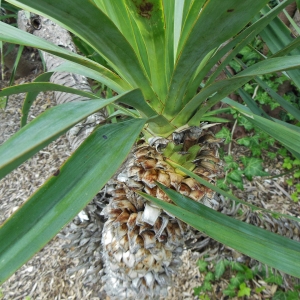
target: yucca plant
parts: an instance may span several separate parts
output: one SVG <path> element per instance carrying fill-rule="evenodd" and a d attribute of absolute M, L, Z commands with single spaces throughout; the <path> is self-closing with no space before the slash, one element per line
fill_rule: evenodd
<path fill-rule="evenodd" d="M 88 1 L 8 0 L 11 4 L 51 19 L 71 32 L 91 47 L 107 61 L 109 69 L 89 59 L 73 53 L 5 24 L 0 23 L 0 37 L 2 41 L 35 47 L 63 58 L 67 61 L 49 74 L 44 74 L 33 83 L 6 88 L 0 92 L 0 97 L 22 92 L 34 93 L 49 90 L 61 91 L 82 95 L 92 100 L 62 104 L 50 109 L 25 126 L 0 147 L 0 172 L 1 178 L 81 120 L 110 104 L 121 110 L 127 118 L 120 118 L 120 122 L 99 126 L 73 154 L 18 211 L 0 227 L 0 282 L 4 281 L 42 247 L 83 209 L 125 162 L 106 189 L 111 195 L 110 203 L 102 212 L 108 219 L 104 227 L 103 238 L 107 292 L 119 298 L 156 297 L 166 291 L 170 274 L 177 267 L 186 231 L 186 223 L 237 250 L 294 276 L 300 277 L 300 243 L 225 216 L 213 210 L 214 190 L 225 194 L 212 186 L 219 169 L 217 148 L 220 141 L 213 136 L 206 121 L 217 121 L 208 111 L 219 101 L 227 102 L 249 120 L 284 144 L 295 155 L 300 156 L 300 128 L 267 117 L 248 99 L 248 108 L 225 97 L 259 74 L 300 68 L 300 56 L 296 55 L 267 59 L 226 80 L 216 81 L 217 76 L 229 60 L 268 25 L 291 0 L 284 1 L 278 6 L 251 23 L 269 1 L 263 0 L 242 1 L 192 0 L 181 1 L 165 0 L 93 0 Z M 117 96 L 107 99 L 101 99 L 93 94 L 45 82 L 54 71 L 59 72 L 66 71 L 83 75 L 100 82 L 116 92 Z M 286 45 L 286 55 L 299 44 Z M 223 63 L 212 73 L 208 73 L 224 57 Z M 25 103 L 23 109 L 25 116 L 30 106 Z M 284 216 L 295 221 L 294 217 Z"/>

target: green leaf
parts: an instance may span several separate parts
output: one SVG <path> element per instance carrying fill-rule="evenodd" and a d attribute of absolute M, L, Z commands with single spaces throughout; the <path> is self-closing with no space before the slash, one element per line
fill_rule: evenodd
<path fill-rule="evenodd" d="M 147 54 L 147 50 L 139 29 L 137 25 L 126 4 L 126 0 L 112 1 L 94 0 L 95 4 L 104 12 L 105 12 L 114 23 L 130 44 L 133 48 L 135 52 L 139 59 L 141 66 L 143 66 L 149 78 L 150 76 L 150 68 Z"/>
<path fill-rule="evenodd" d="M 285 214 L 278 213 L 274 214 L 275 213 L 269 210 L 263 209 L 261 207 L 257 207 L 253 205 L 248 202 L 244 201 L 225 191 L 217 187 L 205 180 L 198 176 L 192 172 L 173 162 L 169 162 L 167 158 L 167 162 L 174 166 L 185 174 L 193 178 L 200 183 L 205 186 L 212 190 L 213 190 L 227 198 L 232 200 L 238 203 L 241 203 L 249 207 L 254 211 L 259 210 L 270 214 L 277 218 L 280 216 L 294 221 L 299 222 L 299 218 L 295 217 Z"/>
<path fill-rule="evenodd" d="M 266 118 L 270 119 L 269 115 L 260 107 L 259 107 L 255 101 L 246 91 L 245 86 L 243 89 L 241 88 L 238 89 L 238 92 L 241 97 L 245 103 L 254 114 L 260 115 Z M 253 128 L 253 125 L 244 124 L 248 127 L 247 130 L 252 130 L 250 129 L 251 125 Z M 243 118 L 241 115 L 240 118 Z"/>
<path fill-rule="evenodd" d="M 170 158 L 171 160 L 177 162 L 175 163 L 183 164 L 187 161 L 188 155 L 189 154 L 180 153 L 176 152 L 174 153 L 170 156 Z"/>
<path fill-rule="evenodd" d="M 25 46 L 20 45 L 18 49 L 18 52 L 16 57 L 15 60 L 11 73 L 9 84 L 10 86 L 14 84 L 15 76 L 19 63 L 24 47 Z"/>
<path fill-rule="evenodd" d="M 236 291 L 234 287 L 232 286 L 228 286 L 227 288 L 223 290 L 223 294 L 230 297 L 234 297 L 236 295 Z"/>
<path fill-rule="evenodd" d="M 287 291 L 288 297 L 288 299 L 286 300 L 298 300 L 300 296 L 299 292 L 295 291 Z"/>
<path fill-rule="evenodd" d="M 205 277 L 204 280 L 210 282 L 208 281 L 213 281 L 215 278 L 214 274 L 212 272 L 208 272 Z"/>
<path fill-rule="evenodd" d="M 226 268 L 226 264 L 224 260 L 220 260 L 215 266 L 215 275 L 216 279 L 220 279 L 224 273 Z"/>
<path fill-rule="evenodd" d="M 245 278 L 248 280 L 250 280 L 254 278 L 254 274 L 255 275 L 253 271 L 247 267 L 245 267 L 244 274 L 245 274 Z"/>
<path fill-rule="evenodd" d="M 7 24 L 0 22 L 0 40 L 5 41 L 10 43 L 14 43 L 40 49 L 55 55 L 71 61 L 76 63 L 90 68 L 102 74 L 104 70 L 106 75 L 108 74 L 107 69 L 93 61 L 79 55 L 75 53 L 68 51 L 63 48 L 50 43 L 43 39 L 35 36 L 31 34 L 27 33 Z M 113 77 L 116 77 L 115 73 Z"/>
<path fill-rule="evenodd" d="M 0 109 L 5 109 L 6 105 L 6 101 L 7 103 L 6 98 L 7 97 L 0 97 Z"/>
<path fill-rule="evenodd" d="M 95 70 L 89 67 L 80 65 L 80 64 L 70 61 L 66 61 L 52 70 L 54 72 L 68 72 L 85 76 L 85 77 L 93 79 L 102 83 L 108 87 L 112 89 L 118 93 L 122 93 L 132 89 L 131 85 L 130 85 L 113 72 L 103 67 L 100 72 L 99 70 Z"/>
<path fill-rule="evenodd" d="M 99 97 L 91 93 L 83 91 L 69 87 L 57 84 L 46 82 L 41 82 L 37 81 L 37 82 L 23 84 L 10 87 L 4 88 L 0 91 L 0 97 L 3 96 L 8 96 L 14 94 L 28 92 L 34 92 L 53 91 L 58 91 L 75 94 L 85 97 L 89 99 L 98 99 Z M 46 75 L 44 78 L 47 77 Z"/>
<path fill-rule="evenodd" d="M 224 191 L 229 191 L 229 187 L 227 182 L 226 184 L 226 181 L 224 179 L 221 179 L 217 180 L 216 186 Z"/>
<path fill-rule="evenodd" d="M 296 166 L 300 166 L 300 159 L 296 159 L 293 161 L 293 165 Z"/>
<path fill-rule="evenodd" d="M 228 177 L 234 181 L 241 182 L 242 182 L 242 171 L 238 170 L 234 170 L 228 173 Z"/>
<path fill-rule="evenodd" d="M 203 73 L 199 74 L 199 78 L 196 77 L 194 85 L 198 86 L 201 81 L 212 68 L 216 63 L 222 59 L 222 62 L 214 73 L 209 77 L 207 84 L 212 83 L 226 66 L 238 53 L 244 47 L 253 40 L 255 36 L 261 32 L 264 27 L 268 25 L 271 20 L 277 16 L 284 7 L 293 2 L 293 0 L 290 0 L 282 2 L 269 12 L 263 16 L 253 24 L 249 26 L 242 31 L 237 35 L 223 47 L 222 46 L 219 50 L 206 65 L 201 72 Z"/>
<path fill-rule="evenodd" d="M 107 105 L 123 98 L 127 98 L 131 99 L 136 98 L 141 98 L 142 96 L 140 90 L 136 90 L 108 99 L 102 99 L 86 101 L 66 103 L 46 110 L 46 111 L 21 129 L 3 144 L 0 146 L 0 178 L 2 178 L 11 171 L 25 161 L 35 153 L 47 145 L 83 119 Z"/>
<path fill-rule="evenodd" d="M 238 116 L 238 123 L 241 127 L 242 126 L 248 131 L 252 130 L 254 127 L 252 123 L 248 121 L 245 117 L 241 116 Z"/>
<path fill-rule="evenodd" d="M 203 292 L 210 291 L 212 290 L 212 286 L 210 282 L 206 281 L 204 281 L 202 285 L 202 290 Z"/>
<path fill-rule="evenodd" d="M 234 261 L 229 265 L 231 266 L 232 270 L 239 271 L 243 272 L 244 271 L 244 267 L 241 263 Z"/>
<path fill-rule="evenodd" d="M 227 176 L 227 181 L 232 184 L 236 186 L 238 188 L 242 190 L 244 189 L 243 184 L 243 179 L 242 177 L 243 171 L 242 171 L 238 169 L 234 169 L 228 173 Z"/>
<path fill-rule="evenodd" d="M 265 287 L 263 286 L 255 288 L 255 292 L 257 293 L 261 293 L 264 289 L 265 291 Z"/>
<path fill-rule="evenodd" d="M 185 106 L 177 115 L 171 123 L 175 125 L 179 122 L 188 121 L 189 126 L 198 125 L 203 115 L 212 107 L 233 91 L 237 89 L 250 80 L 255 76 L 274 72 L 292 69 L 300 67 L 300 55 L 293 56 L 285 57 L 267 59 L 256 64 L 239 73 L 238 75 L 228 79 L 219 81 L 213 84 L 207 86 L 203 89 L 192 99 Z M 202 103 L 207 100 L 207 98 L 212 95 L 213 95 L 206 103 L 206 105 L 201 107 L 189 121 L 189 118 Z"/>
<path fill-rule="evenodd" d="M 202 286 L 200 287 L 201 286 L 194 288 L 194 295 L 196 295 L 197 296 L 198 294 L 199 296 L 202 291 Z"/>
<path fill-rule="evenodd" d="M 165 50 L 165 30 L 163 1 L 159 0 L 148 0 L 146 3 L 142 0 L 133 1 L 129 0 L 126 0 L 126 4 L 136 23 L 137 23 L 147 51 L 147 55 L 149 62 L 151 83 L 155 92 L 160 100 L 164 103 L 167 93 L 168 85 L 166 79 L 166 57 L 167 53 Z"/>
<path fill-rule="evenodd" d="M 27 92 L 32 93 L 32 96 L 30 96 L 30 101 L 32 101 L 32 97 L 37 94 L 36 93 L 44 91 L 58 91 L 75 94 L 88 98 L 93 99 L 98 99 L 99 97 L 95 94 L 83 91 L 65 86 L 47 82 L 39 82 L 39 79 L 37 82 L 29 83 L 24 84 L 5 88 L 0 91 L 0 97 L 3 96 L 20 93 Z M 132 106 L 141 112 L 142 116 L 146 118 L 157 117 L 155 111 L 151 109 L 151 108 L 146 102 L 143 97 L 140 92 L 140 97 L 124 97 L 117 100 L 128 105 Z M 41 78 L 46 78 L 49 76 L 45 75 Z M 164 119 L 160 115 L 158 118 Z"/>
<path fill-rule="evenodd" d="M 97 128 L 76 151 L 61 168 L 56 171 L 51 178 L 22 205 L 0 228 L 0 240 L 6 242 L 0 244 L 0 284 L 3 282 L 38 251 L 84 208 L 117 170 L 128 154 L 145 123 L 144 119 L 134 119 L 129 121 L 121 123 L 106 125 Z"/>
<path fill-rule="evenodd" d="M 39 93 L 39 91 L 36 91 L 32 92 L 28 92 L 24 100 L 22 108 L 21 127 L 25 126 L 27 122 L 28 115 L 30 108 L 35 100 L 37 96 Z M 49 81 L 51 76 L 52 76 L 53 72 L 46 72 L 48 73 L 44 73 L 35 78 L 36 79 L 32 82 L 45 82 Z"/>
<path fill-rule="evenodd" d="M 9 18 L 14 18 L 17 16 L 14 14 L 5 14 L 7 15 L 0 16 L 0 20 L 2 21 Z M 1 0 L 0 2 L 0 7 L 1 5 Z"/>
<path fill-rule="evenodd" d="M 201 118 L 201 121 L 205 122 L 214 123 L 226 123 L 231 122 L 227 119 L 215 117 L 207 117 L 205 116 Z"/>
<path fill-rule="evenodd" d="M 251 157 L 246 157 L 244 156 L 240 158 L 240 159 L 244 165 L 244 174 L 247 178 L 247 179 L 251 181 L 253 178 L 253 176 L 267 176 L 270 174 L 262 170 L 262 160 L 257 158 Z"/>
<path fill-rule="evenodd" d="M 295 202 L 298 202 L 299 200 L 299 198 L 300 194 L 299 196 L 298 192 L 295 192 L 290 195 L 292 200 Z"/>
<path fill-rule="evenodd" d="M 292 169 L 293 165 L 292 166 L 292 161 L 290 157 L 286 157 L 284 160 L 284 162 L 282 166 L 284 168 L 288 169 L 288 170 Z"/>
<path fill-rule="evenodd" d="M 168 54 L 166 57 L 166 72 L 167 82 L 170 82 L 171 74 L 173 73 L 174 65 L 174 56 L 175 52 L 174 48 L 175 44 L 175 40 L 176 31 L 175 27 L 179 22 L 174 22 L 175 9 L 176 1 L 173 1 L 163 0 L 164 11 L 165 17 L 165 39 L 166 51 Z"/>
<path fill-rule="evenodd" d="M 106 14 L 99 9 L 93 1 L 84 1 L 84 11 L 82 8 L 82 0 L 75 0 L 71 1 L 65 0 L 60 1 L 54 4 L 52 0 L 35 1 L 33 0 L 24 0 L 20 1 L 14 0 L 9 0 L 8 2 L 27 10 L 44 16 L 53 20 L 59 25 L 78 36 L 89 45 L 103 56 L 120 76 L 128 82 L 134 88 L 138 87 L 142 89 L 144 97 L 158 107 L 157 111 L 160 111 L 160 104 L 142 67 L 140 66 L 138 58 L 135 53 L 130 44 Z M 41 49 L 37 42 L 34 46 Z M 3 32 L 3 35 L 8 36 L 8 33 Z M 99 30 L 99 24 L 101 24 L 101 30 Z M 2 34 L 0 29 L 0 40 Z M 22 35 L 26 34 L 22 31 Z M 30 40 L 32 38 L 26 37 Z"/>
<path fill-rule="evenodd" d="M 248 46 L 247 46 L 242 49 L 240 49 L 242 50 L 238 53 L 243 56 L 243 61 L 259 60 L 261 56 L 257 53 L 252 50 L 253 49 Z"/>
<path fill-rule="evenodd" d="M 229 64 L 229 65 L 235 72 L 236 73 L 240 72 L 242 69 L 240 65 L 234 60 L 232 60 Z"/>
<path fill-rule="evenodd" d="M 237 273 L 235 276 L 230 279 L 230 283 L 235 287 L 237 287 L 242 283 L 244 282 L 245 278 L 244 274 L 240 273 Z"/>
<path fill-rule="evenodd" d="M 299 170 L 295 172 L 294 175 L 295 178 L 300 178 L 300 170 Z"/>
<path fill-rule="evenodd" d="M 299 143 L 300 145 L 300 132 L 299 127 L 277 120 L 271 121 L 256 115 L 250 112 L 247 108 L 240 105 L 238 103 L 227 98 L 224 103 L 228 104 L 236 109 L 241 113 L 253 124 L 274 138 L 282 143 L 287 147 L 288 147 L 290 151 L 294 151 L 296 154 L 300 154 Z"/>
<path fill-rule="evenodd" d="M 290 33 L 290 29 L 285 25 L 279 17 L 275 17 L 260 33 L 261 37 L 268 47 L 271 52 L 275 54 L 280 51 L 286 48 L 290 44 L 294 41 L 293 37 Z M 292 70 L 287 72 L 287 73 L 292 80 L 297 86 L 299 89 L 300 85 L 300 70 Z M 299 47 L 289 52 L 292 56 L 300 54 Z M 268 13 L 271 9 L 267 6 L 260 11 L 264 14 Z M 258 19 L 261 17 L 258 15 L 254 18 Z"/>
<path fill-rule="evenodd" d="M 252 143 L 252 137 L 246 137 L 248 136 L 241 138 L 237 140 L 237 144 L 242 145 L 246 147 L 250 147 L 250 146 Z"/>
<path fill-rule="evenodd" d="M 206 261 L 202 260 L 198 260 L 197 264 L 199 268 L 200 272 L 206 272 L 207 270 L 208 263 Z"/>
<path fill-rule="evenodd" d="M 278 275 L 272 274 L 267 278 L 263 280 L 268 283 L 273 283 L 277 285 L 282 285 L 283 281 L 283 279 L 281 275 Z"/>
<path fill-rule="evenodd" d="M 225 139 L 224 143 L 225 145 L 229 143 L 231 140 L 231 133 L 227 127 L 223 126 L 221 130 L 215 135 L 218 138 L 223 138 Z"/>
<path fill-rule="evenodd" d="M 277 154 L 277 153 L 272 152 L 268 152 L 267 154 L 270 159 L 273 160 L 276 158 Z"/>
<path fill-rule="evenodd" d="M 193 146 L 188 149 L 189 156 L 188 159 L 190 161 L 194 161 L 192 160 L 196 159 L 197 155 L 199 152 L 201 148 L 201 146 L 197 144 Z"/>
<path fill-rule="evenodd" d="M 255 80 L 274 100 L 278 102 L 279 105 L 289 113 L 296 119 L 299 121 L 300 121 L 300 111 L 293 105 L 287 101 L 282 97 L 278 94 L 264 82 L 264 81 L 257 77 L 255 77 Z"/>
<path fill-rule="evenodd" d="M 211 209 L 202 204 L 196 202 L 158 183 L 159 187 L 173 200 L 176 205 L 170 204 L 144 193 L 138 192 L 142 196 L 191 226 L 220 242 L 260 261 L 294 276 L 300 277 L 300 262 L 298 259 L 300 252 L 300 243 L 267 231 L 260 228 L 229 217 Z"/>
<path fill-rule="evenodd" d="M 193 25 L 183 46 L 177 50 L 178 55 L 174 71 L 170 85 L 166 106 L 163 112 L 167 119 L 173 119 L 186 103 L 182 103 L 182 99 L 187 90 L 188 84 L 200 63 L 210 51 L 219 46 L 224 42 L 239 32 L 241 28 L 247 24 L 254 16 L 268 1 L 264 0 L 260 1 L 249 2 L 232 0 L 223 1 L 213 0 L 207 0 L 199 14 L 197 14 L 195 19 L 191 21 Z M 222 34 L 219 34 L 220 24 L 222 24 Z M 218 16 L 218 23 L 212 16 Z"/>
<path fill-rule="evenodd" d="M 239 166 L 235 161 L 232 155 L 227 155 L 229 156 L 224 156 L 224 158 L 223 158 L 226 163 L 226 168 L 227 170 L 232 169 L 237 169 Z"/>
<path fill-rule="evenodd" d="M 238 296 L 238 297 L 249 296 L 250 296 L 251 290 L 249 287 L 247 287 L 245 283 L 241 283 L 239 287 Z"/>
<path fill-rule="evenodd" d="M 176 20 L 174 26 L 174 57 L 177 58 L 188 37 L 190 32 L 194 25 L 194 21 L 201 10 L 206 0 L 199 0 L 197 1 L 189 0 L 187 1 L 175 1 L 175 7 L 174 20 Z M 180 22 L 176 21 L 180 18 L 183 20 Z M 184 5 L 183 9 L 180 8 Z"/>
<path fill-rule="evenodd" d="M 300 295 L 299 294 L 297 291 L 286 291 L 288 292 L 280 291 L 276 291 L 276 292 L 272 298 L 272 300 L 298 300 Z"/>

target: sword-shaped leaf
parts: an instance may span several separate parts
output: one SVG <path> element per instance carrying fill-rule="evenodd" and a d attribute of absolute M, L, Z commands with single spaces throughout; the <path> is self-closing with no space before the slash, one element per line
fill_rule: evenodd
<path fill-rule="evenodd" d="M 160 185 L 162 190 L 168 195 L 177 206 L 163 201 L 146 194 L 139 192 L 144 198 L 152 202 L 176 217 L 198 230 L 206 234 L 216 240 L 242 253 L 293 276 L 300 278 L 300 262 L 299 258 L 300 252 L 300 243 L 278 235 L 260 228 L 229 217 L 208 207 L 182 195 L 173 190 Z"/>
<path fill-rule="evenodd" d="M 201 116 L 215 104 L 250 80 L 255 76 L 279 71 L 300 68 L 300 55 L 293 56 L 274 58 L 262 61 L 248 68 L 237 75 L 229 79 L 219 81 L 204 88 L 192 99 L 185 106 L 178 114 L 171 123 L 175 126 L 179 124 L 184 124 L 184 122 L 189 122 L 189 125 L 198 125 L 201 120 Z M 198 107 L 207 100 L 206 105 L 200 108 L 190 121 L 189 120 L 190 116 L 194 114 Z M 213 95 L 208 101 L 207 99 L 212 95 Z"/>
<path fill-rule="evenodd" d="M 36 98 L 39 93 L 39 91 L 36 91 L 28 93 L 27 94 L 24 100 L 22 108 L 21 125 L 21 127 L 25 126 L 27 122 L 28 114 L 31 107 Z M 45 73 L 44 73 L 35 78 L 36 79 L 32 82 L 48 82 L 50 79 L 53 73 L 54 72 L 47 72 Z"/>
<path fill-rule="evenodd" d="M 240 203 L 249 207 L 253 211 L 259 211 L 263 212 L 268 213 L 274 217 L 276 218 L 281 217 L 289 219 L 295 221 L 299 222 L 300 220 L 296 217 L 280 213 L 274 212 L 270 210 L 259 207 L 256 206 L 248 202 L 238 198 L 232 194 L 225 191 L 216 186 L 200 177 L 177 163 L 174 162 L 169 159 L 166 160 L 169 164 L 183 172 L 185 174 L 193 178 L 201 184 L 207 187 L 212 190 L 237 203 Z M 160 185 L 160 182 L 156 184 Z"/>
<path fill-rule="evenodd" d="M 148 60 L 149 60 L 150 72 L 150 80 L 154 90 L 162 102 L 164 102 L 166 97 L 167 92 L 166 69 L 166 55 L 167 55 L 165 43 L 165 25 L 163 5 L 162 0 L 149 0 L 146 2 L 143 0 L 138 0 L 134 1 L 130 0 L 125 0 L 126 4 L 129 10 L 137 24 L 146 47 Z"/>
<path fill-rule="evenodd" d="M 246 25 L 263 6 L 268 2 L 267 0 L 251 1 L 243 1 L 229 0 L 225 1 L 211 0 L 207 0 L 202 9 L 193 21 L 193 26 L 189 33 L 188 37 L 178 55 L 170 86 L 165 108 L 163 112 L 167 119 L 172 119 L 181 110 L 185 103 L 182 102 L 183 97 L 187 90 L 188 83 L 193 79 L 193 75 L 200 63 L 207 54 L 209 52 L 239 32 L 242 27 Z M 212 16 L 218 16 L 218 23 Z M 220 24 L 222 24 L 222 32 L 220 35 Z"/>
<path fill-rule="evenodd" d="M 82 4 L 82 0 L 64 1 L 53 2 L 52 0 L 34 1 L 36 0 L 8 0 L 8 2 L 27 10 L 44 16 L 53 20 L 59 25 L 73 33 L 79 37 L 104 57 L 119 75 L 133 87 L 139 87 L 143 92 L 145 98 L 153 102 L 159 107 L 160 103 L 152 89 L 151 84 L 148 79 L 139 63 L 139 60 L 131 46 L 112 21 L 93 1 L 85 1 Z M 84 4 L 84 10 L 82 7 Z"/>
<path fill-rule="evenodd" d="M 114 23 L 130 44 L 134 50 L 136 54 L 139 59 L 141 66 L 143 66 L 149 78 L 150 74 L 149 60 L 147 54 L 147 50 L 144 42 L 142 38 L 141 33 L 134 19 L 130 13 L 128 8 L 126 5 L 126 0 L 111 1 L 99 0 L 95 0 L 96 5 L 104 12 L 105 12 Z"/>
<path fill-rule="evenodd" d="M 244 110 L 237 106 L 236 103 L 233 103 L 232 107 L 236 109 L 253 124 L 259 128 L 273 137 L 284 145 L 291 150 L 300 155 L 300 128 L 291 124 L 287 124 L 283 122 L 277 121 L 275 122 L 259 116 L 250 112 Z"/>
<path fill-rule="evenodd" d="M 250 26 L 246 28 L 234 37 L 226 44 L 221 46 L 218 50 L 199 71 L 199 73 L 196 72 L 195 77 L 189 84 L 184 100 L 184 104 L 191 99 L 195 94 L 195 92 L 202 81 L 212 68 L 222 59 L 222 61 L 217 68 L 209 78 L 206 82 L 207 86 L 213 83 L 213 82 L 230 61 L 235 57 L 238 52 L 254 39 L 255 36 L 258 35 L 261 30 L 267 26 L 272 19 L 276 17 L 283 8 L 294 0 L 287 0 L 282 2 L 277 6 L 265 15 Z"/>
<path fill-rule="evenodd" d="M 117 170 L 128 154 L 145 123 L 144 119 L 134 119 L 126 122 L 107 125 L 97 128 L 66 162 L 54 173 L 52 177 L 23 204 L 0 228 L 0 284 L 2 283 L 47 243 L 90 202 L 93 198 Z"/>
<path fill-rule="evenodd" d="M 107 105 L 123 98 L 133 99 L 134 98 L 141 98 L 142 96 L 140 90 L 136 90 L 108 99 L 102 99 L 86 101 L 66 103 L 46 110 L 46 111 L 21 129 L 3 144 L 0 146 L 0 178 L 2 178 L 11 171 L 29 158 L 38 151 L 60 136 L 77 123 L 91 114 L 94 113 Z"/>
<path fill-rule="evenodd" d="M 276 55 L 276 53 L 284 49 L 293 43 L 295 39 L 291 35 L 290 29 L 280 20 L 281 19 L 277 17 L 271 21 L 265 29 L 259 34 L 263 40 L 267 45 L 271 52 Z M 298 88 L 300 88 L 300 70 L 292 70 L 287 72 L 290 77 Z M 296 55 L 300 55 L 300 51 L 299 48 L 294 48 L 289 54 Z M 262 9 L 262 13 L 266 14 L 270 11 L 270 7 L 265 7 Z M 260 18 L 257 15 L 256 18 Z"/>

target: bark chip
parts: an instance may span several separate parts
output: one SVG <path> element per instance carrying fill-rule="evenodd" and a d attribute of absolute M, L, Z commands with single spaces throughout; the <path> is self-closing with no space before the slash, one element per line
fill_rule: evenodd
<path fill-rule="evenodd" d="M 53 176 L 58 176 L 60 173 L 60 169 L 57 169 L 53 174 Z"/>

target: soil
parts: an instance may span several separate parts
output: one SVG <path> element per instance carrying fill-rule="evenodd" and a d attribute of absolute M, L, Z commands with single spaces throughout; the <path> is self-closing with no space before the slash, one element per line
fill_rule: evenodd
<path fill-rule="evenodd" d="M 56 299 L 75 299 L 90 300 L 107 299 L 101 288 L 101 279 L 93 286 L 84 285 L 81 271 L 69 276 L 65 270 L 76 266 L 76 259 L 70 259 L 67 255 L 67 251 L 62 246 L 66 243 L 57 236 L 0 287 L 3 294 L 1 299 L 8 300 L 26 299 L 26 295 L 35 300 Z M 71 151 L 66 138 L 63 136 L 38 153 L 0 181 L 0 225 L 56 170 L 69 156 Z M 250 201 L 256 205 L 279 212 L 296 216 L 300 216 L 300 205 L 292 201 L 289 196 L 291 192 L 285 182 L 287 177 L 282 176 L 277 178 L 256 178 L 251 182 L 246 182 L 244 191 L 236 190 L 235 193 L 239 198 Z M 193 288 L 201 285 L 204 275 L 200 273 L 196 264 L 198 260 L 205 253 L 198 251 L 185 250 L 182 256 L 183 264 L 177 274 L 173 276 L 174 284 L 169 290 L 167 300 L 176 299 L 198 299 L 193 293 Z M 0 111 L 0 145 L 20 128 L 19 124 L 21 115 L 21 109 L 24 93 L 9 97 L 8 105 L 5 111 Z M 54 105 L 53 93 L 43 93 L 38 96 L 29 114 L 29 121 L 34 118 L 48 107 Z M 273 176 L 282 173 L 282 157 L 274 161 L 266 159 L 263 166 Z M 221 292 L 231 275 L 227 276 L 214 285 L 214 292 L 210 295 L 211 299 L 225 299 Z M 266 285 L 262 295 L 252 295 L 252 299 L 258 299 L 269 298 L 277 288 L 262 281 L 257 285 Z M 232 150 L 234 156 L 249 155 L 248 149 L 234 144 Z M 218 251 L 224 253 L 230 253 L 232 259 L 239 258 L 241 254 L 218 245 Z M 33 75 L 25 78 L 21 78 L 16 81 L 17 84 L 32 81 Z M 216 247 L 216 243 L 211 242 L 211 247 L 206 247 L 206 252 L 211 254 Z M 70 224 L 63 229 L 63 233 L 67 232 Z M 0 88 L 4 87 L 7 82 L 2 81 Z"/>

